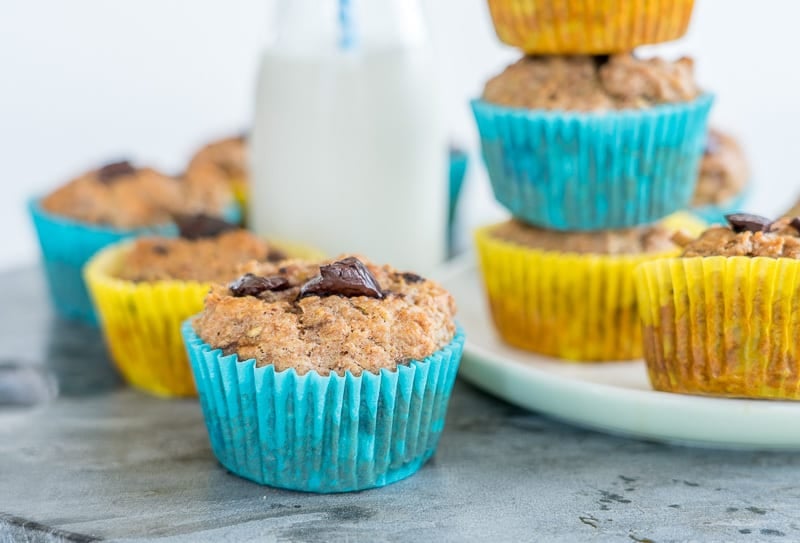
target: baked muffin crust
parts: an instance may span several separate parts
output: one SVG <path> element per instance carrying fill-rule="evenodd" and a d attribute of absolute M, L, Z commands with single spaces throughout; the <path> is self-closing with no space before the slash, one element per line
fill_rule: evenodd
<path fill-rule="evenodd" d="M 698 239 L 677 238 L 676 242 L 684 247 L 683 257 L 734 256 L 784 258 L 800 259 L 800 218 L 785 217 L 772 222 L 762 217 L 743 214 L 728 215 L 729 226 L 716 226 L 704 231 Z"/>
<path fill-rule="evenodd" d="M 673 62 L 658 58 L 639 59 L 628 53 L 608 56 L 528 56 L 507 67 L 502 73 L 487 82 L 483 96 L 486 101 L 498 105 L 520 108 L 587 112 L 626 109 L 641 109 L 661 104 L 690 101 L 699 96 L 700 91 L 695 82 L 693 60 L 685 57 Z"/>
<path fill-rule="evenodd" d="M 451 295 L 436 283 L 411 273 L 400 272 L 388 266 L 376 265 L 361 257 L 342 257 L 315 264 L 294 260 L 279 263 L 249 263 L 240 270 L 253 275 L 231 285 L 222 284 L 214 285 L 206 300 L 205 309 L 194 322 L 194 328 L 199 337 L 213 347 L 222 349 L 226 354 L 237 353 L 241 361 L 254 358 L 258 367 L 272 364 L 279 372 L 293 367 L 300 375 L 313 370 L 322 375 L 351 373 L 356 376 L 365 371 L 377 373 L 382 369 L 394 370 L 399 364 L 426 358 L 452 341 L 455 333 L 455 303 Z M 364 267 L 380 289 L 381 296 L 325 294 L 319 289 L 308 292 L 308 284 L 326 278 L 326 266 L 336 267 L 343 262 L 351 262 L 355 258 Z M 250 289 L 245 286 L 256 286 L 257 281 L 263 283 L 261 287 Z M 260 290 L 268 282 L 273 288 Z M 344 280 L 354 280 L 346 274 Z"/>
<path fill-rule="evenodd" d="M 500 239 L 536 249 L 566 253 L 615 255 L 636 254 L 667 251 L 676 247 L 671 240 L 672 231 L 659 224 L 625 229 L 578 232 L 564 232 L 534 227 L 512 219 L 491 229 L 491 235 Z"/>
<path fill-rule="evenodd" d="M 697 206 L 722 203 L 732 198 L 742 191 L 749 178 L 749 168 L 743 150 L 734 138 L 717 130 L 712 129 L 709 133 L 706 147 L 702 160 L 697 185 L 693 199 L 692 205 Z"/>
<path fill-rule="evenodd" d="M 170 222 L 171 216 L 181 209 L 181 183 L 150 168 L 136 168 L 126 160 L 106 165 L 77 177 L 42 199 L 41 206 L 45 211 L 87 223 L 124 228 L 135 228 L 160 225 Z"/>

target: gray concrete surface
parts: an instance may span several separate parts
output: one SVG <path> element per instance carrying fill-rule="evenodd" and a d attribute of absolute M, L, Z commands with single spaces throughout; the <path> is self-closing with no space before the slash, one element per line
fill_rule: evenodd
<path fill-rule="evenodd" d="M 212 541 L 632 541 L 800 541 L 800 454 L 704 450 L 627 440 L 569 427 L 491 398 L 464 383 L 458 383 L 438 454 L 416 476 L 386 488 L 345 495 L 318 496 L 264 488 L 226 473 L 213 459 L 195 400 L 163 401 L 124 388 L 107 362 L 97 331 L 58 322 L 50 314 L 38 271 L 28 270 L 0 275 L 0 380 L 17 389 L 0 408 L 0 542 L 60 542 L 101 540 L 183 542 Z"/>

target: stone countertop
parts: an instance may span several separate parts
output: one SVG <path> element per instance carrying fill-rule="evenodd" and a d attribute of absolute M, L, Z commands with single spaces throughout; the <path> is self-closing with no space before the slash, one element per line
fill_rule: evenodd
<path fill-rule="evenodd" d="M 109 364 L 97 330 L 58 321 L 50 313 L 39 272 L 32 268 L 0 275 L 0 541 L 130 541 L 153 540 L 169 542 L 226 541 L 573 541 L 800 540 L 800 454 L 718 451 L 623 439 L 567 426 L 497 400 L 459 381 L 453 396 L 447 424 L 436 456 L 415 476 L 385 488 L 340 495 L 312 495 L 263 487 L 228 474 L 213 458 L 196 400 L 164 401 L 125 388 Z M 3 401 L 27 406 L 2 406 Z"/>

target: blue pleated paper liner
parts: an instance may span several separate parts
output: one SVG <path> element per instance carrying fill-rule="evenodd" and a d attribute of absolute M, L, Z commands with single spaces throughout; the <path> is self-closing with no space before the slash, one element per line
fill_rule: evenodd
<path fill-rule="evenodd" d="M 752 190 L 752 183 L 749 183 L 743 191 L 726 201 L 719 204 L 712 204 L 701 206 L 693 207 L 690 211 L 709 224 L 728 224 L 724 215 L 746 211 L 747 200 L 748 200 Z"/>
<path fill-rule="evenodd" d="M 448 254 L 453 254 L 454 249 L 453 245 L 454 241 L 455 214 L 462 189 L 468 164 L 468 155 L 463 151 L 456 149 L 451 149 L 449 153 L 449 187 L 447 232 Z"/>
<path fill-rule="evenodd" d="M 699 162 L 705 145 L 708 114 L 714 97 L 706 93 L 692 102 L 662 105 L 640 110 L 626 110 L 597 113 L 586 113 L 515 109 L 474 100 L 472 105 L 481 138 L 482 150 L 496 199 L 520 220 L 542 227 L 561 230 L 590 230 L 629 227 L 655 221 L 689 206 L 695 187 Z"/>
<path fill-rule="evenodd" d="M 233 202 L 225 206 L 222 212 L 222 219 L 231 224 L 242 225 L 244 217 L 242 208 L 238 203 Z"/>
<path fill-rule="evenodd" d="M 48 213 L 42 210 L 37 200 L 31 200 L 29 204 L 29 211 L 37 233 L 42 253 L 44 267 L 53 304 L 58 315 L 67 319 L 78 320 L 91 324 L 97 325 L 95 313 L 82 274 L 82 267 L 97 251 L 109 245 L 125 239 L 146 235 L 173 235 L 177 233 L 175 226 L 171 224 L 158 227 L 125 230 L 83 223 Z"/>
<path fill-rule="evenodd" d="M 446 412 L 462 353 L 464 336 L 460 329 L 449 345 L 422 361 L 413 361 L 393 371 L 383 370 L 378 374 L 365 372 L 358 378 L 349 373 L 324 377 L 313 371 L 301 376 L 292 369 L 276 373 L 273 366 L 256 367 L 253 359 L 241 362 L 235 354 L 225 356 L 202 341 L 193 331 L 190 320 L 182 328 L 213 452 L 222 465 L 235 474 L 259 483 L 288 489 L 324 493 L 353 491 L 383 486 L 414 474 L 434 453 L 445 423 Z"/>

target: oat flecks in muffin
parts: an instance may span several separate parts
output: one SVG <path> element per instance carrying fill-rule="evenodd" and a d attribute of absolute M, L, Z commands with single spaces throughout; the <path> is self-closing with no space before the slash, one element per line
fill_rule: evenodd
<path fill-rule="evenodd" d="M 556 251 L 565 253 L 616 255 L 650 253 L 667 251 L 675 247 L 671 240 L 673 232 L 660 224 L 625 229 L 579 232 L 565 232 L 549 230 L 528 225 L 516 220 L 510 220 L 493 228 L 491 232 L 493 237 L 521 245 L 546 251 Z"/>
<path fill-rule="evenodd" d="M 120 269 L 119 278 L 138 282 L 146 281 L 175 280 L 209 282 L 220 282 L 229 281 L 239 276 L 239 265 L 254 260 L 268 260 L 270 251 L 268 244 L 250 232 L 243 230 L 234 230 L 225 232 L 215 237 L 204 237 L 192 239 L 178 238 L 149 237 L 136 239 L 130 251 L 125 255 Z"/>
<path fill-rule="evenodd" d="M 226 354 L 237 353 L 240 360 L 255 358 L 259 367 L 272 364 L 278 372 L 294 367 L 299 374 L 315 371 L 322 375 L 351 373 L 358 376 L 364 371 L 375 373 L 384 368 L 391 370 L 411 360 L 424 359 L 451 342 L 455 333 L 455 303 L 451 295 L 438 284 L 429 280 L 413 280 L 389 266 L 378 266 L 361 257 L 357 257 L 384 294 L 383 298 L 332 294 L 300 297 L 302 286 L 320 276 L 320 267 L 344 260 L 347 256 L 317 264 L 293 260 L 280 263 L 250 263 L 240 270 L 258 277 L 287 279 L 290 288 L 261 290 L 256 296 L 235 296 L 227 284 L 214 285 L 206 300 L 206 308 L 194 322 L 194 328 L 201 339 L 213 347 L 222 349 Z"/>
<path fill-rule="evenodd" d="M 575 111 L 599 111 L 619 109 L 639 109 L 667 103 L 684 102 L 695 99 L 700 93 L 694 78 L 693 60 L 684 57 L 672 63 L 659 58 L 639 59 L 630 54 L 616 54 L 609 57 L 575 56 L 536 56 L 524 57 L 487 83 L 482 97 L 488 102 L 503 106 L 536 109 Z"/>
<path fill-rule="evenodd" d="M 730 226 L 716 226 L 705 231 L 699 238 L 691 240 L 674 240 L 684 246 L 683 257 L 732 256 L 786 258 L 800 259 L 800 218 L 785 217 L 772 222 L 762 217 L 743 214 L 728 215 Z"/>
<path fill-rule="evenodd" d="M 706 148 L 701 163 L 697 186 L 693 198 L 692 206 L 697 206 L 722 203 L 732 198 L 741 192 L 749 178 L 749 169 L 746 158 L 742 149 L 734 138 L 719 131 L 712 129 L 709 133 Z"/>
<path fill-rule="evenodd" d="M 182 208 L 182 190 L 180 182 L 149 168 L 134 168 L 127 160 L 109 164 L 74 179 L 42 199 L 41 206 L 45 211 L 87 223 L 124 228 L 135 228 L 168 224 L 172 215 Z"/>

